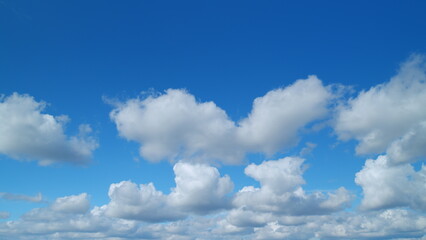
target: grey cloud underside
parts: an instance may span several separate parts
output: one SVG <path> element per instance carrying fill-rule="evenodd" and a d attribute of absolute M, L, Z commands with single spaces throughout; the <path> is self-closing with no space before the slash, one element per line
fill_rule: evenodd
<path fill-rule="evenodd" d="M 85 212 L 62 212 L 50 207 L 33 210 L 19 220 L 4 222 L 0 222 L 0 238 L 5 239 L 15 239 L 19 240 L 34 239 L 148 239 L 273 239 L 400 239 L 426 239 L 425 231 L 426 225 L 426 216 L 406 209 L 394 209 L 378 211 L 367 213 L 348 213 L 342 212 L 329 215 L 297 216 L 280 216 L 264 214 L 248 213 L 240 221 L 261 221 L 267 223 L 257 224 L 238 224 L 230 218 L 233 214 L 227 216 L 222 214 L 207 217 L 196 216 L 182 220 L 164 223 L 143 224 L 137 221 L 120 219 L 106 216 L 101 208 L 97 207 Z"/>

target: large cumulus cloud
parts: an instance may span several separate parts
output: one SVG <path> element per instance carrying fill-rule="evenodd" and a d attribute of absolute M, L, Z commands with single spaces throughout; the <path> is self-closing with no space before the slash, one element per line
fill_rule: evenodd
<path fill-rule="evenodd" d="M 297 81 L 292 85 L 270 91 L 264 96 L 255 99 L 250 115 L 238 122 L 234 122 L 227 116 L 226 112 L 212 102 L 198 102 L 195 97 L 184 90 L 169 89 L 164 94 L 157 96 L 150 96 L 144 99 L 132 99 L 118 105 L 110 114 L 111 119 L 115 122 L 120 135 L 127 139 L 141 143 L 140 152 L 141 156 L 151 161 L 185 159 L 204 161 L 216 160 L 225 163 L 239 163 L 247 152 L 259 152 L 271 154 L 295 144 L 298 139 L 298 131 L 309 123 L 325 116 L 327 112 L 327 105 L 332 97 L 330 90 L 315 76 L 310 76 L 309 78 Z"/>
<path fill-rule="evenodd" d="M 236 194 L 234 201 L 235 206 L 247 211 L 263 213 L 270 213 L 278 215 L 305 215 L 326 214 L 341 210 L 348 206 L 352 199 L 352 194 L 342 187 L 333 192 L 326 193 L 318 192 L 307 194 L 300 185 L 305 182 L 302 176 L 304 169 L 303 165 L 304 159 L 296 157 L 287 157 L 282 159 L 276 160 L 266 161 L 258 165 L 252 164 L 245 169 L 245 173 L 260 182 L 261 187 L 257 188 L 250 186 L 245 187 Z"/>
<path fill-rule="evenodd" d="M 383 209 L 397 207 L 410 207 L 419 210 L 426 211 L 426 167 L 423 165 L 419 171 L 415 171 L 413 167 L 409 164 L 394 165 L 390 163 L 389 159 L 386 155 L 382 155 L 375 160 L 371 159 L 367 160 L 362 170 L 356 174 L 355 182 L 362 187 L 364 195 L 361 204 L 361 209 L 368 210 Z"/>
<path fill-rule="evenodd" d="M 152 183 L 138 185 L 130 181 L 125 181 L 111 185 L 109 191 L 110 203 L 102 207 L 106 214 L 113 217 L 117 217 L 125 219 L 132 219 L 150 222 L 170 221 L 185 218 L 191 213 L 198 214 L 205 214 L 219 210 L 229 208 L 231 199 L 229 195 L 233 188 L 233 184 L 228 175 L 221 177 L 217 169 L 213 167 L 202 164 L 196 164 L 177 162 L 174 167 L 176 187 L 171 189 L 171 193 L 167 195 L 157 190 Z"/>

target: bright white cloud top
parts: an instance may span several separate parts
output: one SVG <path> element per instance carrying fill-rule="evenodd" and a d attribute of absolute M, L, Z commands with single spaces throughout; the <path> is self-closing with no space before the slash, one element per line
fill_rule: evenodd
<path fill-rule="evenodd" d="M 426 169 L 423 164 L 426 154 L 426 57 L 421 55 L 413 55 L 403 64 L 397 74 L 389 81 L 361 92 L 347 100 L 337 96 L 314 75 L 284 87 L 273 90 L 254 100 L 252 109 L 246 118 L 234 122 L 215 102 L 202 102 L 185 90 L 169 89 L 164 93 L 141 98 L 134 98 L 117 104 L 110 114 L 120 137 L 140 143 L 140 157 L 149 161 L 169 160 L 173 164 L 174 186 L 167 191 L 157 189 L 153 182 L 140 183 L 126 180 L 110 184 L 108 194 L 109 202 L 97 206 L 90 203 L 90 193 L 77 193 L 48 201 L 40 193 L 35 196 L 1 192 L 0 197 L 3 201 L 48 202 L 47 206 L 32 209 L 18 219 L 9 220 L 10 212 L 0 211 L 0 238 L 11 239 L 80 239 L 426 239 Z M 0 152 L 14 159 L 37 160 L 42 165 L 64 162 L 87 164 L 98 144 L 90 134 L 90 127 L 83 125 L 79 136 L 67 136 L 64 132 L 65 116 L 54 116 L 44 113 L 47 104 L 35 101 L 32 96 L 15 93 L 2 99 L 0 106 Z M 344 186 L 328 190 L 305 190 L 303 186 L 309 184 L 303 175 L 309 166 L 305 161 L 317 145 L 308 141 L 298 156 L 287 156 L 285 151 L 295 146 L 307 134 L 300 131 L 309 125 L 323 120 L 330 122 L 328 126 L 339 137 L 335 141 L 356 139 L 356 154 L 368 157 L 363 168 L 353 175 L 354 181 L 362 190 L 362 196 Z M 245 177 L 253 179 L 252 183 L 236 189 L 236 179 L 221 173 L 221 167 L 231 164 L 243 164 Z M 255 164 L 246 158 L 252 153 L 261 153 L 263 160 Z M 354 203 L 356 198 L 361 199 L 359 204 Z M 275 154 L 283 157 L 271 158 Z"/>
<path fill-rule="evenodd" d="M 426 97 L 426 67 L 425 56 L 417 55 L 413 55 L 409 60 L 402 65 L 397 75 L 393 77 L 390 81 L 373 87 L 367 91 L 362 91 L 357 97 L 350 99 L 347 105 L 338 110 L 338 115 L 336 121 L 335 129 L 340 139 L 345 140 L 353 138 L 359 141 L 356 150 L 358 154 L 372 154 L 383 153 L 388 149 L 394 162 L 414 162 L 416 157 L 424 156 L 425 151 L 423 146 L 426 144 L 425 138 L 420 136 L 426 123 L 426 113 L 425 109 Z"/>
<path fill-rule="evenodd" d="M 324 117 L 328 111 L 328 104 L 333 95 L 316 76 L 310 76 L 309 78 L 297 81 L 293 84 L 284 88 L 276 89 L 269 92 L 264 96 L 255 99 L 250 115 L 238 122 L 231 121 L 226 113 L 212 102 L 198 103 L 195 97 L 184 90 L 169 89 L 163 94 L 156 96 L 150 96 L 144 99 L 131 99 L 124 103 L 119 103 L 117 108 L 112 111 L 110 115 L 112 120 L 116 123 L 120 135 L 127 139 L 136 141 L 141 144 L 140 153 L 143 158 L 153 161 L 182 159 L 205 162 L 212 161 L 219 161 L 226 164 L 239 164 L 246 154 L 252 152 L 260 152 L 270 155 L 278 151 L 294 146 L 297 142 L 298 132 L 309 123 Z"/>
<path fill-rule="evenodd" d="M 92 156 L 92 152 L 98 147 L 98 143 L 94 138 L 90 136 L 91 129 L 89 125 L 80 125 L 80 131 L 78 136 L 66 136 L 64 132 L 64 125 L 69 119 L 66 115 L 56 116 L 43 113 L 47 103 L 41 102 L 37 102 L 32 96 L 15 93 L 10 96 L 4 97 L 0 100 L 0 152 L 18 160 L 38 160 L 40 165 L 47 165 L 59 162 L 69 162 L 79 164 L 84 164 L 89 162 Z"/>

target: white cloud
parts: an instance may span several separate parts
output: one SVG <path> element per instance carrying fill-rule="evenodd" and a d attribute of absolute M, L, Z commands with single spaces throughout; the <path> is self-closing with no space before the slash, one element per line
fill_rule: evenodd
<path fill-rule="evenodd" d="M 98 239 L 107 239 L 116 237 L 122 235 L 126 235 L 135 231 L 136 227 L 136 223 L 132 221 L 108 218 L 102 214 L 96 206 L 92 211 L 88 211 L 87 203 L 88 201 L 86 192 L 82 194 L 62 197 L 55 200 L 53 204 L 43 208 L 35 208 L 23 215 L 20 219 L 4 222 L 0 222 L 0 238 L 5 239 Z"/>
<path fill-rule="evenodd" d="M 331 239 L 419 239 L 426 234 L 425 230 L 426 224 L 426 217 L 416 212 L 404 209 L 391 209 L 389 210 L 377 211 L 365 213 L 353 212 L 341 212 L 328 215 L 296 216 L 281 216 L 260 214 L 252 212 L 248 215 L 246 214 L 250 212 L 244 211 L 246 219 L 239 216 L 240 223 L 235 221 L 232 211 L 227 218 L 221 221 L 218 227 L 222 229 L 222 238 L 232 237 L 232 235 L 226 235 L 226 229 L 235 229 L 247 233 L 236 236 L 245 239 L 309 239 L 313 240 L 324 239 L 324 240 Z M 252 224 L 251 220 L 255 220 L 261 224 Z"/>
<path fill-rule="evenodd" d="M 365 214 L 347 214 L 328 219 L 321 224 L 320 228 L 315 235 L 321 239 L 398 239 L 402 238 L 409 239 L 418 239 L 426 235 L 426 217 L 415 212 L 404 209 L 390 209 L 382 211 L 369 213 Z"/>
<path fill-rule="evenodd" d="M 35 196 L 30 196 L 22 194 L 17 194 L 4 192 L 0 192 L 0 199 L 10 200 L 15 201 L 19 201 L 38 202 L 42 202 L 43 200 L 42 194 L 40 193 L 39 193 Z"/>
<path fill-rule="evenodd" d="M 141 156 L 150 161 L 159 161 L 164 159 L 175 160 L 187 159 L 195 161 L 218 160 L 224 163 L 239 163 L 247 152 L 262 152 L 268 154 L 272 154 L 295 144 L 298 139 L 298 131 L 309 123 L 325 116 L 327 112 L 327 105 L 332 96 L 328 88 L 324 87 L 321 81 L 313 75 L 306 79 L 296 81 L 293 85 L 268 92 L 265 96 L 255 99 L 252 110 L 248 117 L 237 123 L 230 120 L 226 113 L 212 102 L 197 102 L 195 97 L 183 90 L 168 89 L 163 95 L 153 96 L 143 99 L 132 99 L 120 104 L 111 112 L 110 117 L 114 121 L 121 136 L 129 140 L 137 141 L 141 144 L 140 151 Z"/>
<path fill-rule="evenodd" d="M 15 93 L 0 100 L 0 153 L 4 154 L 16 159 L 33 160 L 38 160 L 41 165 L 46 165 L 57 162 L 87 163 L 91 158 L 93 150 L 97 148 L 98 144 L 93 138 L 86 135 L 90 128 L 88 125 L 82 125 L 78 136 L 67 137 L 64 133 L 64 126 L 69 117 L 65 116 L 54 116 L 42 113 L 47 103 L 35 101 L 32 96 Z"/>
<path fill-rule="evenodd" d="M 310 194 L 305 193 L 300 185 L 304 183 L 302 175 L 304 170 L 303 163 L 303 159 L 295 157 L 288 157 L 273 161 L 266 161 L 259 165 L 251 164 L 245 169 L 245 173 L 260 182 L 261 188 L 255 188 L 251 186 L 245 187 L 236 194 L 234 201 L 235 207 L 243 207 L 247 210 L 258 212 L 269 213 L 280 215 L 306 215 L 325 214 L 343 209 L 351 202 L 352 196 L 347 190 L 342 187 L 333 192 L 325 194 L 320 192 L 314 192 Z"/>
<path fill-rule="evenodd" d="M 60 219 L 67 218 L 75 214 L 84 214 L 88 212 L 90 205 L 89 197 L 87 193 L 83 193 L 78 195 L 72 195 L 58 198 L 51 204 L 46 207 L 42 208 L 37 208 L 33 209 L 22 216 L 22 219 L 29 221 L 52 221 Z"/>
<path fill-rule="evenodd" d="M 51 208 L 55 211 L 69 213 L 84 213 L 88 211 L 90 207 L 90 202 L 86 193 L 83 193 L 78 195 L 74 195 L 58 198 L 56 199 L 51 206 Z"/>
<path fill-rule="evenodd" d="M 261 186 L 269 191 L 274 192 L 279 194 L 287 192 L 296 190 L 299 186 L 305 183 L 305 182 L 302 176 L 304 170 L 302 166 L 304 159 L 295 157 L 289 157 L 273 161 L 263 161 L 261 165 L 251 164 L 246 167 L 244 171 L 246 175 L 251 177 L 260 182 Z"/>
<path fill-rule="evenodd" d="M 297 81 L 293 84 L 284 88 L 276 89 L 269 92 L 264 96 L 255 99 L 253 103 L 253 107 L 251 112 L 247 118 L 242 120 L 239 124 L 238 133 L 239 139 L 243 145 L 246 145 L 250 151 L 263 152 L 268 154 L 272 154 L 286 147 L 292 146 L 296 143 L 298 138 L 297 134 L 299 130 L 309 123 L 325 116 L 327 112 L 327 105 L 332 96 L 329 90 L 323 86 L 322 82 L 315 76 L 310 76 L 306 79 Z"/>
<path fill-rule="evenodd" d="M 387 151 L 387 155 L 392 163 L 398 164 L 405 163 L 415 162 L 422 158 L 426 156 L 426 121 L 423 121 L 409 130 L 405 135 L 395 141 L 388 147 Z"/>
<path fill-rule="evenodd" d="M 411 157 L 418 157 L 425 154 L 424 149 L 424 139 L 411 131 L 421 130 L 424 124 L 422 122 L 426 121 L 426 109 L 424 105 L 426 101 L 426 56 L 414 55 L 402 65 L 397 75 L 392 78 L 389 82 L 375 86 L 367 91 L 363 91 L 355 98 L 350 100 L 347 105 L 342 107 L 338 112 L 336 119 L 335 129 L 340 139 L 344 140 L 355 139 L 360 142 L 356 149 L 358 154 L 383 153 L 393 141 L 410 141 L 411 146 L 409 150 L 414 150 L 416 156 L 413 156 L 409 153 L 404 153 L 400 156 L 393 154 L 396 157 L 401 157 L 395 161 L 411 162 Z M 399 150 L 391 149 L 394 153 Z M 412 149 L 415 147 L 420 147 L 420 149 Z"/>
<path fill-rule="evenodd" d="M 221 177 L 216 168 L 201 164 L 194 164 L 179 162 L 174 165 L 176 187 L 172 189 L 170 194 L 166 195 L 155 189 L 153 183 L 146 184 L 142 184 L 138 187 L 135 183 L 128 181 L 124 181 L 110 186 L 109 195 L 111 200 L 109 204 L 102 207 L 108 216 L 152 222 L 157 222 L 174 220 L 183 218 L 192 213 L 199 214 L 205 214 L 230 207 L 230 197 L 228 196 L 233 188 L 233 183 L 228 176 Z"/>
<path fill-rule="evenodd" d="M 397 207 L 410 207 L 414 209 L 426 210 L 426 189 L 425 185 L 426 179 L 426 167 L 423 165 L 417 173 L 410 164 L 401 164 L 399 165 L 389 164 L 389 160 L 387 156 L 383 155 L 374 160 L 367 160 L 362 170 L 356 174 L 355 182 L 362 187 L 364 195 L 361 205 L 361 209 L 369 210 L 390 208 Z"/>
<path fill-rule="evenodd" d="M 178 208 L 197 213 L 205 213 L 219 209 L 228 208 L 230 205 L 230 198 L 226 196 L 233 190 L 233 184 L 229 176 L 220 177 L 220 173 L 216 168 L 200 164 L 191 164 L 179 162 L 174 167 L 176 187 L 172 191 L 169 197 L 171 204 Z"/>
<path fill-rule="evenodd" d="M 95 207 L 90 211 L 84 213 L 56 211 L 50 206 L 44 208 L 34 209 L 19 219 L 4 222 L 0 222 L 0 238 L 21 240 L 34 239 L 98 239 L 122 240 L 129 239 L 228 239 L 232 240 L 243 239 L 325 239 L 418 239 L 425 235 L 426 223 L 426 217 L 418 213 L 405 209 L 395 209 L 363 213 L 351 212 L 341 212 L 329 215 L 293 216 L 287 216 L 245 211 L 241 212 L 247 218 L 245 223 L 243 216 L 237 216 L 240 222 L 235 222 L 234 210 L 229 213 L 224 212 L 220 214 L 206 217 L 196 216 L 177 221 L 148 224 L 135 221 L 115 218 L 107 216 L 103 207 Z M 69 197 L 64 197 L 59 199 L 65 199 Z"/>
<path fill-rule="evenodd" d="M 136 141 L 142 144 L 140 150 L 140 154 L 145 158 L 152 161 L 158 161 L 163 159 L 192 158 L 199 158 L 208 157 L 216 159 L 219 158 L 227 162 L 232 162 L 242 157 L 242 153 L 233 149 L 235 136 L 234 131 L 235 126 L 233 122 L 229 120 L 225 112 L 212 102 L 201 103 L 197 102 L 193 96 L 183 90 L 178 90 L 168 89 L 165 94 L 157 97 L 151 96 L 143 100 L 136 99 L 132 99 L 114 109 L 110 115 L 112 119 L 116 124 L 120 135 L 127 139 Z"/>
<path fill-rule="evenodd" d="M 147 222 L 157 222 L 175 220 L 183 217 L 184 215 L 168 205 L 167 196 L 161 192 L 156 190 L 152 183 L 146 185 L 142 184 L 139 186 L 132 182 L 128 181 L 123 181 L 116 184 L 111 184 L 108 194 L 111 200 L 108 205 L 104 206 L 103 208 L 108 216 L 126 219 L 146 221 Z"/>

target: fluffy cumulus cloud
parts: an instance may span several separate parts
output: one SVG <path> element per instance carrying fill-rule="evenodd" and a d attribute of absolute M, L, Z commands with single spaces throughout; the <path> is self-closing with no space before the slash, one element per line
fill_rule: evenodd
<path fill-rule="evenodd" d="M 426 111 L 425 105 L 426 99 L 426 60 L 425 56 L 419 55 L 413 55 L 409 60 L 404 63 L 396 76 L 386 83 L 378 85 L 366 91 L 361 92 L 357 97 L 350 100 L 346 106 L 341 107 L 338 111 L 336 119 L 335 129 L 340 139 L 346 140 L 351 139 L 359 140 L 359 144 L 356 149 L 359 154 L 383 153 L 388 149 L 392 161 L 399 163 L 404 162 L 410 162 L 414 159 L 425 155 L 424 147 L 426 143 L 423 132 L 425 131 Z"/>
<path fill-rule="evenodd" d="M 426 167 L 423 165 L 419 171 L 415 171 L 413 167 L 409 164 L 404 164 L 398 165 L 390 164 L 389 158 L 383 155 L 374 160 L 367 160 L 362 170 L 356 174 L 355 182 L 363 188 L 364 197 L 360 207 L 365 210 L 371 210 L 398 207 L 410 207 L 414 209 L 426 211 Z"/>
<path fill-rule="evenodd" d="M 191 164 L 180 162 L 175 165 L 173 169 L 176 175 L 175 179 L 176 185 L 169 197 L 170 202 L 175 207 L 197 213 L 205 213 L 219 209 L 228 208 L 230 205 L 230 199 L 228 196 L 233 189 L 233 184 L 229 176 L 225 176 L 221 177 L 219 171 L 215 168 L 210 166 L 199 164 Z"/>
<path fill-rule="evenodd" d="M 387 82 L 373 87 L 367 91 L 363 91 L 356 97 L 349 100 L 347 104 L 338 109 L 335 126 L 335 130 L 341 140 L 355 139 L 359 141 L 356 150 L 358 154 L 383 154 L 374 159 L 368 159 L 365 163 L 363 169 L 356 174 L 355 181 L 363 189 L 363 198 L 359 208 L 364 211 L 390 209 L 398 207 L 407 207 L 419 211 L 426 211 L 426 168 L 422 165 L 417 172 L 412 164 L 420 160 L 424 160 L 426 156 L 426 110 L 425 106 L 426 100 L 426 57 L 422 55 L 412 55 L 401 67 L 397 74 Z"/>
<path fill-rule="evenodd" d="M 48 206 L 43 208 L 37 208 L 33 209 L 22 216 L 22 219 L 32 222 L 42 221 L 46 221 L 62 219 L 66 219 L 71 216 L 75 215 L 84 214 L 88 212 L 90 205 L 89 197 L 86 192 L 78 195 L 74 195 L 58 198 L 52 203 Z"/>
<path fill-rule="evenodd" d="M 129 181 L 124 181 L 119 183 L 111 185 L 108 194 L 111 200 L 109 204 L 102 207 L 106 214 L 109 216 L 127 219 L 139 220 L 149 222 L 157 222 L 175 220 L 184 217 L 181 213 L 169 206 L 167 196 L 161 192 L 156 190 L 152 183 L 138 186 L 137 184 Z"/>
<path fill-rule="evenodd" d="M 233 185 L 228 176 L 221 176 L 216 168 L 201 164 L 179 162 L 174 166 L 176 187 L 172 189 L 170 194 L 166 195 L 155 189 L 154 184 L 138 185 L 127 180 L 110 186 L 109 194 L 112 202 L 103 206 L 95 206 L 90 210 L 90 201 L 86 193 L 58 198 L 46 207 L 33 209 L 19 219 L 0 222 L 0 238 L 21 240 L 34 239 L 121 239 L 232 239 L 391 239 L 425 239 L 426 216 L 418 211 L 397 207 L 402 205 L 393 205 L 394 209 L 387 209 L 365 212 L 341 211 L 350 201 L 352 197 L 343 187 L 333 192 L 305 194 L 301 186 L 305 181 L 302 177 L 304 170 L 303 159 L 296 157 L 289 157 L 278 160 L 266 161 L 258 165 L 252 164 L 246 167 L 245 173 L 260 182 L 260 189 L 249 186 L 237 192 L 232 205 L 228 204 L 230 199 L 228 195 Z M 409 180 L 425 181 L 412 174 Z M 407 165 L 391 165 L 386 167 L 401 168 Z M 379 186 L 384 181 L 374 179 Z M 380 163 L 379 159 L 371 164 Z M 3 218 L 9 217 L 6 212 Z M 406 173 L 402 171 L 393 174 Z M 400 195 L 407 195 L 401 191 Z M 418 193 L 419 197 L 425 193 Z M 372 172 L 371 176 L 378 175 Z M 361 172 L 366 171 L 366 166 Z"/>
<path fill-rule="evenodd" d="M 206 165 L 198 164 L 193 164 L 178 162 L 174 167 L 176 187 L 172 189 L 170 194 L 166 195 L 159 191 L 154 187 L 153 183 L 138 185 L 129 181 L 124 181 L 117 184 L 112 184 L 109 191 L 110 203 L 101 208 L 110 216 L 128 219 L 132 219 L 150 222 L 154 222 L 169 221 L 184 218 L 190 213 L 203 214 L 230 207 L 230 199 L 229 195 L 233 188 L 233 183 L 228 176 L 221 177 L 217 169 Z"/>
<path fill-rule="evenodd" d="M 296 144 L 298 131 L 307 124 L 324 116 L 327 112 L 327 105 L 332 96 L 331 92 L 322 83 L 316 76 L 310 76 L 306 79 L 297 81 L 293 84 L 283 88 L 272 90 L 265 95 L 254 100 L 252 110 L 248 117 L 239 122 L 238 135 L 239 141 L 251 151 L 263 152 L 268 154 L 272 154 L 284 147 L 288 147 Z"/>
<path fill-rule="evenodd" d="M 90 206 L 90 202 L 86 193 L 83 193 L 79 195 L 73 195 L 59 198 L 55 200 L 51 207 L 54 211 L 60 212 L 71 213 L 84 213 L 88 211 Z"/>
<path fill-rule="evenodd" d="M 115 122 L 120 135 L 127 139 L 139 142 L 141 146 L 140 151 L 141 156 L 151 161 L 183 159 L 188 159 L 201 161 L 208 160 L 218 160 L 224 163 L 238 163 L 247 152 L 260 152 L 271 154 L 295 144 L 297 140 L 298 131 L 309 123 L 323 117 L 327 112 L 327 105 L 332 96 L 328 88 L 324 87 L 321 81 L 314 75 L 306 79 L 297 81 L 289 86 L 268 92 L 265 96 L 255 99 L 252 110 L 248 117 L 237 123 L 229 119 L 226 113 L 212 102 L 197 102 L 194 96 L 183 90 L 169 89 L 164 94 L 157 96 L 150 96 L 144 99 L 132 99 L 120 104 L 110 113 L 111 119 Z"/>
<path fill-rule="evenodd" d="M 137 99 L 132 99 L 121 105 L 116 109 L 111 112 L 111 117 L 116 124 L 120 135 L 130 140 L 136 141 L 142 144 L 140 151 L 141 156 L 149 160 L 156 161 L 164 159 L 175 159 L 180 156 L 187 157 L 202 157 L 205 155 L 209 157 L 223 159 L 229 161 L 242 156 L 238 151 L 234 151 L 232 147 L 234 145 L 235 137 L 234 131 L 235 125 L 228 117 L 224 111 L 211 102 L 200 103 L 195 100 L 195 97 L 183 90 L 178 90 L 168 89 L 164 95 L 156 96 L 151 96 L 143 100 Z"/>
<path fill-rule="evenodd" d="M 321 192 L 316 192 L 308 194 L 302 189 L 301 184 L 305 183 L 302 176 L 304 169 L 303 165 L 304 159 L 295 157 L 287 157 L 282 159 L 273 161 L 266 161 L 259 165 L 251 164 L 245 169 L 245 173 L 260 182 L 261 188 L 256 188 L 251 186 L 245 187 L 236 194 L 234 201 L 234 205 L 240 208 L 238 212 L 248 211 L 266 213 L 270 213 L 278 215 L 306 215 L 325 214 L 341 210 L 349 205 L 353 196 L 346 189 L 342 187 L 333 192 L 325 194 Z M 234 217 L 239 217 L 235 213 Z M 240 217 L 245 217 L 244 214 Z"/>
<path fill-rule="evenodd" d="M 64 126 L 69 117 L 65 116 L 54 116 L 43 113 L 47 103 L 41 102 L 37 102 L 32 96 L 15 93 L 0 100 L 0 153 L 4 154 L 16 159 L 33 160 L 38 160 L 41 165 L 45 165 L 57 162 L 87 163 L 91 158 L 93 150 L 97 148 L 98 144 L 92 137 L 88 136 L 91 130 L 88 125 L 80 125 L 80 135 L 70 137 L 65 135 L 64 130 Z"/>
<path fill-rule="evenodd" d="M 260 181 L 261 188 L 255 188 L 251 186 L 245 187 L 232 197 L 233 183 L 228 176 L 221 176 L 216 168 L 201 164 L 178 162 L 174 167 L 176 187 L 171 189 L 171 193 L 166 195 L 156 189 L 152 183 L 139 186 L 127 180 L 117 184 L 112 184 L 109 191 L 110 203 L 101 207 L 108 216 L 150 222 L 170 221 L 184 218 L 191 214 L 201 215 L 232 209 L 233 221 L 242 221 L 236 218 L 244 218 L 252 212 L 260 217 L 264 213 L 272 213 L 278 215 L 310 215 L 331 213 L 343 209 L 350 203 L 352 196 L 346 189 L 340 188 L 333 192 L 325 193 L 317 192 L 310 194 L 305 193 L 300 185 L 304 183 L 302 176 L 303 170 L 303 159 L 290 157 L 274 161 L 268 161 L 258 165 L 251 164 L 245 169 L 246 174 Z"/>

